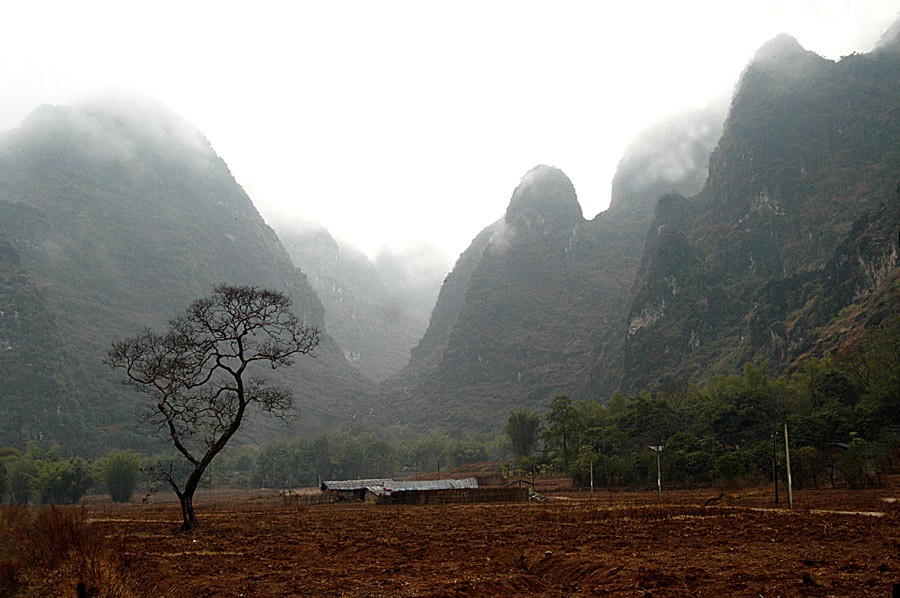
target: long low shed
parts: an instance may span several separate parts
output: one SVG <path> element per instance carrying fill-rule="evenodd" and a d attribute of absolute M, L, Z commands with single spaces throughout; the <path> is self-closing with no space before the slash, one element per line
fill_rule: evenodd
<path fill-rule="evenodd" d="M 322 482 L 321 491 L 334 495 L 336 501 L 365 501 L 380 504 L 437 504 L 479 502 L 513 502 L 526 501 L 529 496 L 526 488 L 480 488 L 475 477 L 461 479 L 401 481 L 390 479 L 343 480 Z"/>

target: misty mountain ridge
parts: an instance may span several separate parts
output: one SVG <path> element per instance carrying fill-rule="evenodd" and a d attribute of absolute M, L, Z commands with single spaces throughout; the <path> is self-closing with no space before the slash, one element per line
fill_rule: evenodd
<path fill-rule="evenodd" d="M 326 327 L 344 351 L 345 358 L 371 379 L 379 381 L 399 371 L 409 360 L 410 350 L 424 333 L 447 266 L 443 255 L 435 248 L 423 243 L 408 246 L 400 250 L 382 249 L 373 261 L 361 251 L 346 243 L 338 243 L 323 226 L 313 223 L 293 220 L 276 223 L 277 231 L 295 265 L 306 273 L 317 294 L 324 303 Z"/>
<path fill-rule="evenodd" d="M 578 393 L 584 388 L 599 348 L 617 325 L 640 261 L 640 250 L 651 219 L 652 191 L 659 185 L 690 190 L 706 164 L 693 156 L 647 183 L 638 182 L 638 170 L 621 168 L 614 207 L 590 221 L 584 219 L 573 183 L 557 168 L 541 165 L 526 173 L 513 193 L 504 217 L 483 230 L 459 259 L 442 287 L 427 333 L 413 351 L 409 366 L 382 386 L 383 416 L 421 423 L 480 428 L 500 421 L 511 408 L 544 406 L 555 394 Z M 623 162 L 659 165 L 680 146 L 712 148 L 710 132 L 721 119 L 706 115 L 666 123 L 666 135 L 651 132 L 630 147 Z M 672 142 L 664 147 L 655 143 L 661 136 Z"/>
<path fill-rule="evenodd" d="M 1 442 L 22 447 L 27 440 L 40 439 L 89 450 L 99 444 L 138 446 L 146 444 L 128 390 L 119 384 L 119 376 L 101 363 L 113 341 L 138 332 L 145 326 L 160 328 L 193 300 L 208 295 L 218 283 L 249 284 L 285 291 L 292 297 L 296 314 L 309 324 L 325 329 L 324 308 L 302 272 L 295 268 L 274 231 L 265 224 L 249 198 L 201 134 L 155 101 L 121 104 L 115 98 L 69 107 L 41 107 L 18 128 L 0 137 L 0 233 L 7 241 L 7 255 L 17 255 L 18 271 L 7 269 L 0 303 L 4 312 L 0 329 L 7 329 L 8 313 L 30 314 L 47 325 L 36 329 L 46 346 L 57 346 L 55 361 L 41 364 L 45 378 L 58 381 L 56 389 L 42 389 L 20 376 L 36 366 L 25 343 L 5 356 L 15 361 L 0 379 L 2 421 L 21 421 L 17 406 L 55 405 L 52 416 L 8 432 Z M 279 372 L 279 379 L 293 386 L 304 415 L 302 425 L 321 426 L 327 422 L 356 417 L 374 391 L 373 384 L 347 363 L 342 352 L 326 333 L 314 359 L 297 360 L 295 367 Z M 62 424 L 83 420 L 90 423 L 82 432 L 71 426 L 63 437 L 51 432 L 57 419 Z"/>
<path fill-rule="evenodd" d="M 532 403 L 566 382 L 558 373 L 583 365 L 587 319 L 578 317 L 579 289 L 582 285 L 567 267 L 556 267 L 594 242 L 586 236 L 585 224 L 573 185 L 559 169 L 540 165 L 525 175 L 513 194 L 503 219 L 483 230 L 457 263 L 441 290 L 428 331 L 414 351 L 409 367 L 388 382 L 385 397 L 397 393 L 400 403 L 385 407 L 390 412 L 438 419 L 442 423 L 449 423 L 443 416 L 468 410 L 476 418 L 488 413 L 494 417 L 520 402 Z M 572 327 L 543 327 L 543 322 L 558 322 L 567 312 L 572 315 Z M 567 347 L 560 352 L 551 352 L 551 347 Z M 487 403 L 496 394 L 496 403 Z"/>
<path fill-rule="evenodd" d="M 703 108 L 686 110 L 671 114 L 635 134 L 620 159 L 612 181 L 610 206 L 607 211 L 611 213 L 638 212 L 646 216 L 652 213 L 658 199 L 669 193 L 678 193 L 688 197 L 700 191 L 708 174 L 708 157 L 720 137 L 728 106 L 725 102 L 715 101 Z M 605 218 L 605 212 L 597 216 Z"/>
<path fill-rule="evenodd" d="M 880 38 L 876 45 L 875 52 L 892 51 L 896 51 L 900 50 L 900 19 L 898 19 L 890 26 Z"/>
<path fill-rule="evenodd" d="M 572 182 L 560 169 L 541 164 L 524 175 L 501 218 L 478 233 L 441 283 L 438 257 L 426 247 L 383 253 L 372 260 L 318 226 L 281 220 L 276 236 L 200 131 L 155 101 L 120 97 L 69 107 L 43 106 L 0 139 L 0 443 L 19 446 L 34 439 L 90 453 L 108 446 L 154 447 L 137 420 L 130 394 L 101 362 L 111 343 L 148 326 L 159 327 L 219 283 L 251 284 L 288 292 L 299 317 L 326 331 L 315 359 L 303 359 L 276 378 L 294 389 L 301 413 L 293 430 L 255 420 L 249 435 L 259 438 L 356 422 L 497 431 L 513 408 L 545 409 L 556 395 L 604 400 L 618 390 L 641 393 L 672 380 L 693 382 L 741 370 L 746 362 L 766 363 L 776 375 L 804 359 L 843 349 L 896 309 L 900 288 L 898 265 L 900 217 L 900 58 L 896 34 L 872 53 L 830 61 L 805 50 L 791 36 L 779 36 L 762 46 L 743 72 L 730 106 L 682 112 L 639 133 L 623 154 L 613 182 L 610 208 L 586 220 Z"/>
<path fill-rule="evenodd" d="M 658 195 L 668 191 L 695 193 L 706 179 L 706 158 L 719 138 L 726 108 L 713 103 L 707 108 L 673 114 L 638 134 L 623 154 L 613 182 L 610 208 L 588 221 L 584 219 L 573 184 L 561 170 L 543 164 L 529 171 L 513 193 L 505 217 L 483 229 L 459 258 L 442 287 L 426 333 L 412 352 L 409 366 L 382 386 L 380 412 L 385 419 L 477 428 L 496 426 L 512 408 L 545 406 L 555 393 L 582 394 L 587 384 L 598 353 L 606 349 L 620 323 L 641 261 L 641 253 Z"/>
<path fill-rule="evenodd" d="M 590 221 L 583 220 L 571 182 L 558 170 L 540 166 L 524 176 L 503 219 L 485 229 L 462 255 L 442 288 L 429 328 L 404 371 L 382 389 L 384 412 L 410 422 L 496 429 L 512 408 L 546 408 L 556 394 L 602 399 L 620 388 L 630 393 L 653 389 L 668 379 L 699 381 L 711 375 L 739 372 L 746 361 L 768 363 L 776 374 L 803 356 L 835 350 L 843 339 L 855 338 L 897 300 L 890 283 L 896 279 L 898 224 L 893 190 L 900 176 L 900 68 L 895 57 L 880 51 L 832 62 L 802 48 L 793 37 L 781 35 L 762 46 L 745 70 L 727 113 L 686 115 L 672 133 L 663 125 L 651 129 L 627 151 L 617 171 L 610 208 Z"/>

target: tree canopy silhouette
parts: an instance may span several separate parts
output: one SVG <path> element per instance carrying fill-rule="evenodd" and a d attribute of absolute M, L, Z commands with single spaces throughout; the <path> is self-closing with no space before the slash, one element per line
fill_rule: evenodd
<path fill-rule="evenodd" d="M 319 342 L 319 330 L 304 325 L 290 310 L 291 299 L 283 293 L 254 287 L 219 285 L 211 296 L 193 302 L 184 315 L 170 321 L 168 331 L 160 335 L 147 328 L 142 334 L 113 345 L 108 357 L 108 365 L 125 370 L 125 382 L 151 397 L 146 419 L 168 434 L 174 447 L 183 458 L 171 461 L 161 468 L 159 473 L 176 494 L 181 504 L 183 519 L 181 529 L 187 531 L 197 526 L 193 505 L 193 496 L 205 470 L 239 428 L 250 405 L 255 404 L 265 412 L 283 416 L 293 403 L 290 390 L 273 386 L 257 375 L 260 365 L 268 365 L 273 369 L 290 365 L 295 354 L 310 354 Z"/>

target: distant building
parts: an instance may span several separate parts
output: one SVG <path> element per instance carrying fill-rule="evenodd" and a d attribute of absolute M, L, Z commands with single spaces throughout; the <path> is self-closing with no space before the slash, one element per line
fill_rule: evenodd
<path fill-rule="evenodd" d="M 414 504 L 418 505 L 431 504 L 472 503 L 495 502 L 523 502 L 528 500 L 528 490 L 524 488 L 508 488 L 496 487 L 480 488 L 475 477 L 461 479 L 451 479 L 412 481 L 400 481 L 389 479 L 347 480 L 322 482 L 321 491 L 331 495 L 335 502 L 362 501 L 380 504 Z"/>
<path fill-rule="evenodd" d="M 401 481 L 386 479 L 328 481 L 321 483 L 321 490 L 332 497 L 324 502 L 335 502 L 362 501 L 379 504 L 404 504 L 411 505 L 500 502 L 527 502 L 529 493 L 527 488 L 495 487 L 480 487 L 475 477 L 456 479 Z"/>
<path fill-rule="evenodd" d="M 365 501 L 367 494 L 376 495 L 376 492 L 383 492 L 384 484 L 394 481 L 389 479 L 361 479 L 357 480 L 323 481 L 320 488 L 322 492 L 332 494 L 340 502 Z"/>

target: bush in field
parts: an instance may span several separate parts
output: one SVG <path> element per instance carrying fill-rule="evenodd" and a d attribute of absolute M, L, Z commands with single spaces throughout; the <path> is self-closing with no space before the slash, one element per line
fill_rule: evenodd
<path fill-rule="evenodd" d="M 130 451 L 112 450 L 97 464 L 97 476 L 114 502 L 121 503 L 128 502 L 132 497 L 140 476 L 141 460 L 140 456 Z"/>
<path fill-rule="evenodd" d="M 36 472 L 33 463 L 20 461 L 13 464 L 10 474 L 9 486 L 10 502 L 20 504 L 28 504 L 32 499 L 32 489 L 34 477 Z"/>
<path fill-rule="evenodd" d="M 745 473 L 745 468 L 742 459 L 735 453 L 729 452 L 723 454 L 716 459 L 713 471 L 715 478 L 727 484 L 731 484 L 739 477 Z"/>
<path fill-rule="evenodd" d="M 852 440 L 847 449 L 837 461 L 837 467 L 847 482 L 849 488 L 859 488 L 869 485 L 874 485 L 873 474 L 876 469 L 876 459 L 870 445 L 863 439 L 851 433 Z"/>
<path fill-rule="evenodd" d="M 93 478 L 89 463 L 78 457 L 68 460 L 46 461 L 38 463 L 38 476 L 36 480 L 34 489 L 38 499 L 43 504 L 69 505 L 77 504 L 93 484 Z"/>

